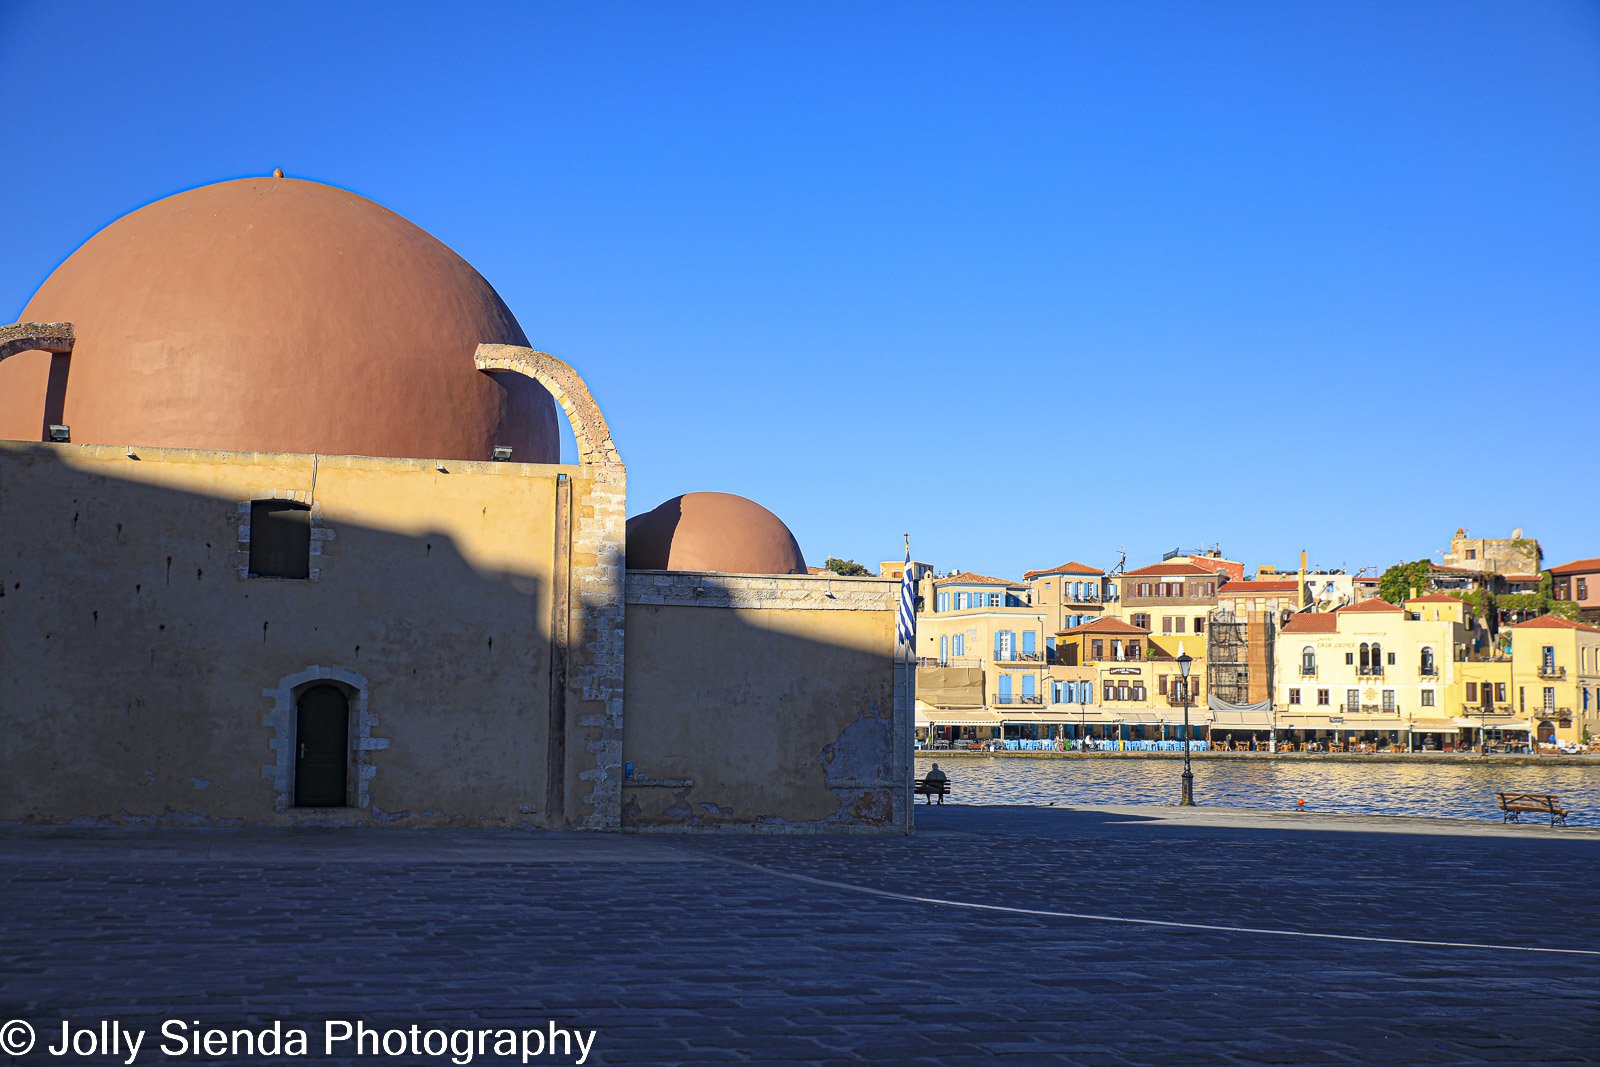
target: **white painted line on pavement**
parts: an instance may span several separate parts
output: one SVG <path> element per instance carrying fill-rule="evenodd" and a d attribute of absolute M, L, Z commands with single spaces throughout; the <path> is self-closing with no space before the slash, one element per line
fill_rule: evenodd
<path fill-rule="evenodd" d="M 1444 948 L 1457 948 L 1512 952 L 1600 956 L 1600 950 L 1425 940 L 1207 924 L 1048 910 L 942 899 L 901 893 L 791 873 L 728 857 L 721 857 L 731 864 L 790 880 L 894 900 L 1008 914 L 1204 931 Z"/>

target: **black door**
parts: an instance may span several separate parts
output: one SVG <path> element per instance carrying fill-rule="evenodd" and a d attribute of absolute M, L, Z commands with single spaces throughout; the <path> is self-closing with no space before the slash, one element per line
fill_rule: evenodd
<path fill-rule="evenodd" d="M 297 719 L 297 753 L 295 769 L 295 806 L 345 806 L 348 756 L 348 702 L 343 692 L 331 685 L 317 685 L 303 692 L 298 700 Z"/>

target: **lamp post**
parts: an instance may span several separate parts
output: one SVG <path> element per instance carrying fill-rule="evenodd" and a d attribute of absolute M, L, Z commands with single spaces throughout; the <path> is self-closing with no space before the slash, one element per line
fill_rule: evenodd
<path fill-rule="evenodd" d="M 1180 645 L 1180 653 L 1177 658 L 1183 691 L 1184 757 L 1184 767 L 1182 775 L 1182 791 L 1180 806 L 1195 806 L 1193 796 L 1193 776 L 1191 767 L 1190 744 L 1191 733 L 1189 715 L 1190 697 L 1189 678 L 1192 665 L 1192 657 L 1183 652 Z"/>

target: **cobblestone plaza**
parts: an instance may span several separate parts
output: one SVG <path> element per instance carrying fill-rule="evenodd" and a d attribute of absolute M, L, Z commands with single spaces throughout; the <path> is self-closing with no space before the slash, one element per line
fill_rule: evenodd
<path fill-rule="evenodd" d="M 65 1018 L 84 1026 L 107 1019 L 152 1030 L 171 1017 L 229 1029 L 356 1018 L 372 1025 L 597 1029 L 590 1063 L 835 1062 L 1316 1063 L 1600 1063 L 1600 833 L 1452 822 L 1149 808 L 1043 809 L 947 807 L 919 810 L 919 833 L 903 840 L 844 836 L 636 836 L 427 831 L 10 831 L 1 839 L 0 1017 L 28 1020 L 46 1041 Z M 1493 948 L 1298 937 L 1297 933 L 1502 946 Z M 906 895 L 1020 910 L 1001 911 L 904 900 Z M 1066 918 L 1029 912 L 1093 914 L 1107 919 Z"/>

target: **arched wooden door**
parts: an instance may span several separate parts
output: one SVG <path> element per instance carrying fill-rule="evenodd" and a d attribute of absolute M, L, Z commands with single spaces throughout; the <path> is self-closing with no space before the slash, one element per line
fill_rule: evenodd
<path fill-rule="evenodd" d="M 349 741 L 349 701 L 340 689 L 332 685 L 322 684 L 306 689 L 299 697 L 297 704 L 296 759 L 295 766 L 295 805 L 303 807 L 346 806 Z"/>

